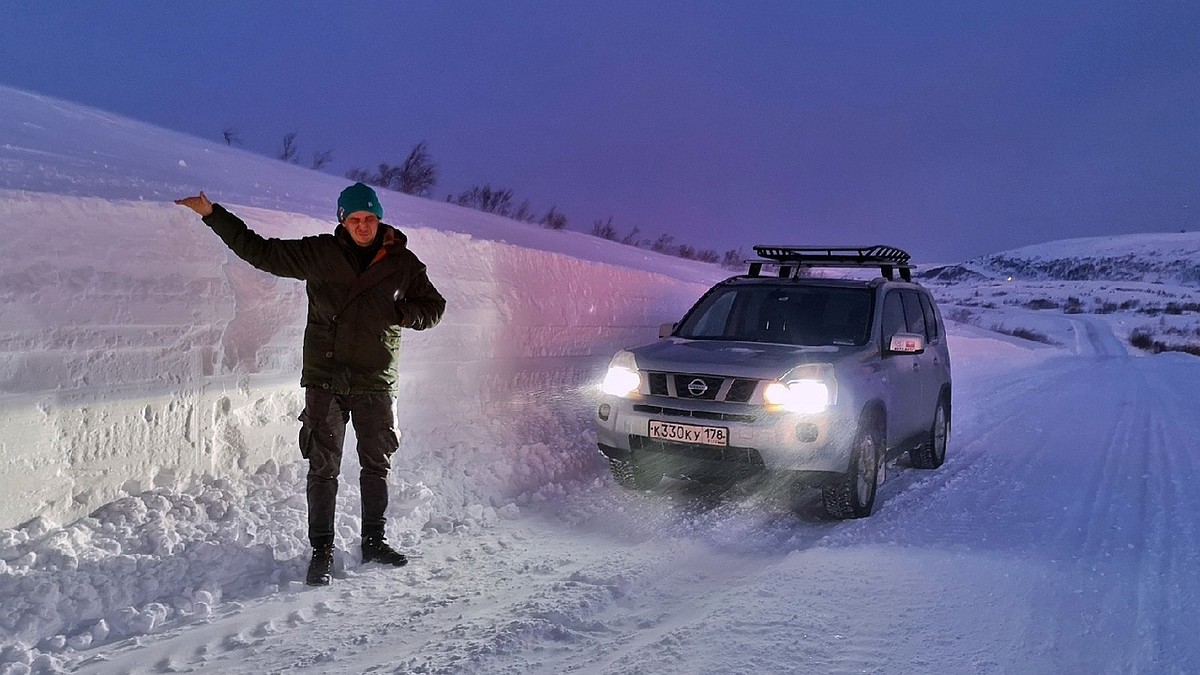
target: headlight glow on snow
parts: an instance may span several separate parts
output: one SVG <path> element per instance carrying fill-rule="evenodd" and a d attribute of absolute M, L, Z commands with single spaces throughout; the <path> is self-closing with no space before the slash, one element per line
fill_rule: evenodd
<path fill-rule="evenodd" d="M 640 377 L 634 355 L 628 351 L 621 351 L 614 356 L 602 384 L 602 389 L 604 393 L 616 396 L 625 397 L 637 391 L 640 386 Z"/>

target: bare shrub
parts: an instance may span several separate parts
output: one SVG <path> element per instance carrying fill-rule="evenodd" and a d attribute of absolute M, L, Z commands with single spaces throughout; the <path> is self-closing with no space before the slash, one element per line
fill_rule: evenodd
<path fill-rule="evenodd" d="M 507 216 L 512 212 L 512 203 L 513 197 L 511 189 L 493 188 L 488 184 L 481 186 L 475 186 L 459 194 L 455 200 L 458 205 L 470 207 L 484 212 Z"/>
<path fill-rule="evenodd" d="M 310 167 L 315 170 L 319 170 L 328 164 L 332 159 L 332 150 L 327 150 L 319 152 L 313 154 L 313 159 Z"/>
<path fill-rule="evenodd" d="M 651 250 L 661 253 L 669 253 L 674 241 L 674 236 L 666 234 L 662 234 L 651 245 Z"/>
<path fill-rule="evenodd" d="M 512 213 L 510 217 L 515 220 L 531 223 L 536 222 L 536 218 L 530 201 L 527 199 L 520 204 L 516 210 Z"/>
<path fill-rule="evenodd" d="M 297 132 L 289 132 L 284 136 L 281 150 L 278 157 L 281 160 L 292 163 L 298 163 L 298 146 L 296 142 Z"/>
<path fill-rule="evenodd" d="M 1018 338 L 1037 342 L 1050 345 L 1058 345 L 1060 344 L 1043 333 L 1022 327 L 1010 328 L 1000 325 L 994 325 L 992 328 L 993 331 L 1013 336 Z"/>
<path fill-rule="evenodd" d="M 557 230 L 561 230 L 566 228 L 568 221 L 566 215 L 556 211 L 556 207 L 552 206 L 542 217 L 539 221 L 540 224 L 550 229 Z"/>
<path fill-rule="evenodd" d="M 612 223 L 613 219 L 611 215 L 605 220 L 599 220 L 594 221 L 592 229 L 592 235 L 611 241 L 615 240 L 617 236 L 617 232 Z"/>
<path fill-rule="evenodd" d="M 438 175 L 438 167 L 432 160 L 426 141 L 422 140 L 414 146 L 396 174 L 393 181 L 394 189 L 403 193 L 423 197 L 428 195 L 436 184 Z"/>

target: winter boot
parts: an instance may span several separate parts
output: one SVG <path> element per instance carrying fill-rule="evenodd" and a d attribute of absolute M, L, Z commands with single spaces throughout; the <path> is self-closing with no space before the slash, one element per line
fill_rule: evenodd
<path fill-rule="evenodd" d="M 334 547 L 331 545 L 314 548 L 312 557 L 308 567 L 306 578 L 306 584 L 312 586 L 325 586 L 331 584 Z"/>
<path fill-rule="evenodd" d="M 393 549 L 382 536 L 369 536 L 362 539 L 362 563 L 377 562 L 398 567 L 406 565 L 408 561 L 406 556 Z"/>

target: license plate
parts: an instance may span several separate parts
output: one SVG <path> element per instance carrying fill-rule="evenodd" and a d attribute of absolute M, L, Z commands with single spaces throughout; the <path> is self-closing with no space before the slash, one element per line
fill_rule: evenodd
<path fill-rule="evenodd" d="M 652 438 L 680 443 L 703 444 L 717 446 L 728 446 L 728 429 L 723 427 L 715 427 L 681 424 L 655 420 L 649 420 L 649 436 Z"/>

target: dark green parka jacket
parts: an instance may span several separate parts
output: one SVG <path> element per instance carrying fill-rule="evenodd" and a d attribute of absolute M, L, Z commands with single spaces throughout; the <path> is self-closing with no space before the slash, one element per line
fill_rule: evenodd
<path fill-rule="evenodd" d="M 306 281 L 308 312 L 304 338 L 301 386 L 323 388 L 339 394 L 397 393 L 397 357 L 402 327 L 422 330 L 438 324 L 445 310 L 445 300 L 428 279 L 425 266 L 406 246 L 406 237 L 398 230 L 381 222 L 384 243 L 367 269 L 361 273 L 353 240 L 340 224 L 333 233 L 288 240 L 263 238 L 219 204 L 213 204 L 213 212 L 203 219 L 235 254 L 257 268 L 271 274 Z"/>

